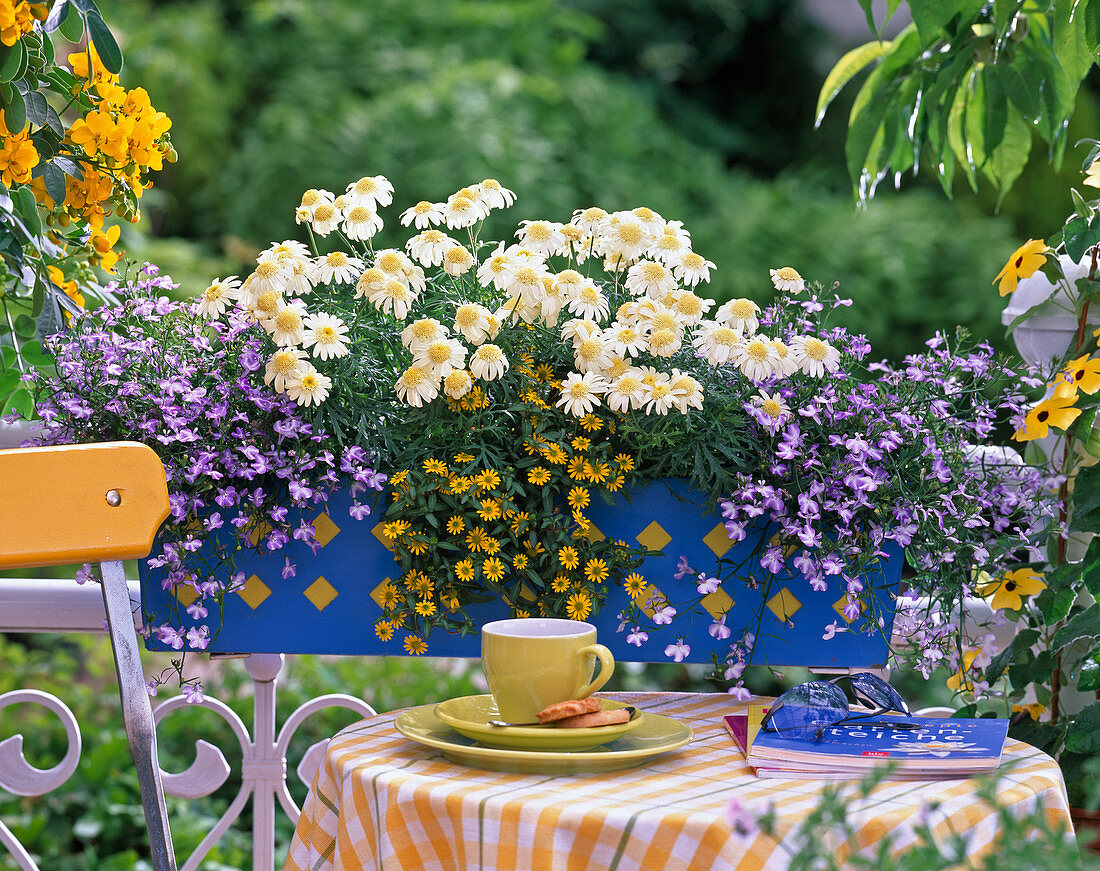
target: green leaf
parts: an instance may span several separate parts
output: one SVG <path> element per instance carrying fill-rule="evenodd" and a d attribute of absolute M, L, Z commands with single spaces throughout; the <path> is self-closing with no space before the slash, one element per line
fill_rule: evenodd
<path fill-rule="evenodd" d="M 968 24 L 972 21 L 983 6 L 983 0 L 922 0 L 910 4 L 910 10 L 923 44 L 928 45 L 942 36 L 947 25 L 958 15 L 962 24 Z"/>
<path fill-rule="evenodd" d="M 20 75 L 26 63 L 26 50 L 21 39 L 12 46 L 4 50 L 3 59 L 0 63 L 0 82 L 10 82 Z"/>
<path fill-rule="evenodd" d="M 69 0 L 56 0 L 47 17 L 43 24 L 43 28 L 46 33 L 50 33 L 57 29 L 68 14 L 71 8 Z"/>
<path fill-rule="evenodd" d="M 74 44 L 80 42 L 84 33 L 84 22 L 80 14 L 72 4 L 69 4 L 66 9 L 66 13 L 59 27 L 59 31 L 65 39 Z"/>
<path fill-rule="evenodd" d="M 840 59 L 827 76 L 819 94 L 815 115 L 814 127 L 818 127 L 823 119 L 828 106 L 848 82 L 871 63 L 890 50 L 892 43 L 888 41 L 873 41 L 860 46 L 848 52 Z"/>
<path fill-rule="evenodd" d="M 1088 222 L 1076 215 L 1065 224 L 1063 236 L 1067 254 L 1075 261 L 1080 261 L 1087 250 L 1100 241 L 1100 219 L 1095 217 Z"/>
<path fill-rule="evenodd" d="M 41 222 L 37 203 L 32 192 L 29 187 L 22 186 L 12 191 L 12 195 L 18 214 L 25 223 L 30 234 L 36 236 L 41 233 Z"/>
<path fill-rule="evenodd" d="M 957 90 L 948 117 L 948 141 L 958 162 L 962 166 L 972 189 L 977 192 L 977 181 L 976 170 L 978 161 L 974 153 L 973 141 L 970 135 L 973 121 L 970 115 L 971 109 L 971 94 L 980 81 L 976 70 L 972 70 L 966 81 Z"/>
<path fill-rule="evenodd" d="M 1067 730 L 1065 748 L 1076 753 L 1089 754 L 1100 753 L 1100 702 L 1095 702 L 1082 710 Z"/>
<path fill-rule="evenodd" d="M 24 339 L 29 339 L 34 337 L 36 333 L 36 325 L 34 319 L 25 314 L 19 314 L 14 320 L 15 334 Z"/>
<path fill-rule="evenodd" d="M 1083 467 L 1078 470 L 1074 487 L 1073 515 L 1071 519 L 1070 530 L 1075 530 L 1079 528 L 1074 524 L 1079 520 L 1084 519 L 1095 513 L 1100 513 L 1100 467 L 1100 463 L 1095 465 Z"/>
<path fill-rule="evenodd" d="M 1077 596 L 1077 591 L 1071 588 L 1055 589 L 1049 587 L 1041 591 L 1035 599 L 1035 603 L 1042 613 L 1045 620 L 1048 625 L 1058 622 L 1067 616 Z"/>
<path fill-rule="evenodd" d="M 1061 650 L 1080 639 L 1094 640 L 1100 637 L 1100 607 L 1093 603 L 1087 610 L 1076 615 L 1054 635 L 1052 642 L 1052 650 Z"/>
<path fill-rule="evenodd" d="M 14 413 L 25 419 L 33 419 L 35 411 L 35 404 L 33 395 L 25 384 L 20 384 L 12 393 L 4 404 L 3 409 L 3 414 Z"/>
<path fill-rule="evenodd" d="M 79 164 L 69 158 L 58 156 L 53 159 L 51 163 L 65 174 L 78 179 L 83 179 L 83 172 Z"/>
<path fill-rule="evenodd" d="M 38 91 L 32 91 L 27 94 L 25 99 L 28 119 L 32 126 L 39 127 L 46 125 L 48 118 L 48 104 L 43 94 Z"/>
<path fill-rule="evenodd" d="M 9 131 L 21 132 L 27 123 L 27 114 L 26 105 L 22 94 L 17 87 L 11 87 L 8 101 L 3 107 L 5 111 L 5 121 Z"/>
<path fill-rule="evenodd" d="M 1024 55 L 1020 54 L 1014 59 L 1018 62 L 1002 68 L 1002 85 L 1009 99 L 1018 110 L 1022 116 L 1030 121 L 1036 119 L 1041 110 L 1040 82 L 1036 76 L 1027 74 L 1018 67 L 1017 63 L 1022 62 Z"/>
<path fill-rule="evenodd" d="M 1039 631 L 1031 629 L 1025 629 L 1016 634 L 1009 646 L 993 657 L 985 672 L 985 680 L 991 684 L 997 681 L 1009 666 L 1022 652 L 1027 651 L 1039 639 Z"/>
<path fill-rule="evenodd" d="M 1093 211 L 1088 204 L 1075 189 L 1071 188 L 1070 192 L 1074 206 L 1075 215 L 1087 221 L 1093 217 Z"/>
<path fill-rule="evenodd" d="M 1094 658 L 1087 660 L 1082 664 L 1078 681 L 1077 690 L 1084 692 L 1088 692 L 1100 690 L 1100 663 Z"/>
<path fill-rule="evenodd" d="M 1079 12 L 1082 16 L 1085 24 L 1086 42 L 1095 53 L 1100 45 L 1100 0 L 1087 0 L 1078 6 Z"/>
<path fill-rule="evenodd" d="M 87 14 L 87 24 L 89 35 L 104 66 L 108 71 L 116 75 L 121 72 L 123 61 L 122 54 L 114 37 L 97 9 L 92 5 Z"/>
<path fill-rule="evenodd" d="M 66 196 L 66 174 L 57 166 L 56 161 L 52 161 L 46 165 L 43 174 L 44 185 L 47 193 L 55 203 L 64 203 Z"/>
<path fill-rule="evenodd" d="M 1061 745 L 1064 734 L 1065 728 L 1048 723 L 1040 723 L 1028 717 L 1010 728 L 1009 734 L 1012 738 L 1023 741 L 1049 754 L 1055 754 Z"/>
<path fill-rule="evenodd" d="M 1026 166 L 1032 145 L 1032 136 L 1029 123 L 1022 117 L 1014 112 L 1009 112 L 1003 137 L 995 152 L 991 155 L 987 168 L 987 174 L 999 190 L 998 209 L 1011 188 Z"/>
<path fill-rule="evenodd" d="M 1041 651 L 1036 655 L 1028 655 L 1009 666 L 1008 671 L 1009 678 L 1014 688 L 1021 688 L 1033 683 L 1044 683 L 1048 681 L 1057 664 L 1054 654 L 1048 651 Z"/>
<path fill-rule="evenodd" d="M 986 65 L 982 71 L 984 90 L 984 116 L 982 120 L 982 141 L 983 149 L 988 159 L 1000 145 L 1004 137 L 1008 113 L 1008 102 L 999 71 L 996 66 Z"/>

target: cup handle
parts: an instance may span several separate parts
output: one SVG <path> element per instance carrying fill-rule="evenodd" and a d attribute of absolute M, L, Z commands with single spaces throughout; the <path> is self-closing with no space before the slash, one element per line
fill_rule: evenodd
<path fill-rule="evenodd" d="M 593 644 L 579 650 L 578 655 L 591 655 L 597 657 L 600 662 L 600 670 L 598 675 L 590 682 L 582 686 L 575 697 L 580 700 L 586 698 L 604 686 L 614 672 L 614 659 L 610 650 L 602 644 Z"/>

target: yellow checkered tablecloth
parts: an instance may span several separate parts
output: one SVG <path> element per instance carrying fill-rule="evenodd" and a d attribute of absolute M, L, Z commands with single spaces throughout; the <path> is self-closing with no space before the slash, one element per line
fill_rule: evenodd
<path fill-rule="evenodd" d="M 723 694 L 653 693 L 602 694 L 680 720 L 696 733 L 689 745 L 647 761 L 636 768 L 611 773 L 558 775 L 488 772 L 451 763 L 437 751 L 402 737 L 392 725 L 398 712 L 382 714 L 341 731 L 332 739 L 297 826 L 284 871 L 323 871 L 327 869 L 663 869 L 781 869 L 790 858 L 781 841 L 816 805 L 825 781 L 756 778 L 722 725 L 721 717 L 742 707 Z M 975 798 L 973 780 L 929 782 L 892 781 L 879 784 L 865 801 L 850 804 L 849 819 L 857 821 L 860 845 L 872 845 L 888 834 L 900 850 L 914 842 L 917 820 L 928 820 L 937 833 L 966 832 L 972 856 L 990 849 L 1000 825 L 993 809 Z M 1008 740 L 1003 758 L 1009 765 L 998 785 L 998 800 L 1019 816 L 1042 809 L 1049 823 L 1071 829 L 1064 783 L 1054 760 L 1022 742 Z M 725 811 L 733 799 L 748 807 L 776 809 L 778 839 L 761 834 L 743 838 L 733 833 Z"/>

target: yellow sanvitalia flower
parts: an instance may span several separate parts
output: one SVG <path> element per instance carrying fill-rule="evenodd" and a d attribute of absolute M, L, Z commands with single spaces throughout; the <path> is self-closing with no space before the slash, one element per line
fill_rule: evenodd
<path fill-rule="evenodd" d="M 1024 426 L 1014 434 L 1013 439 L 1020 441 L 1028 441 L 1046 437 L 1051 426 L 1064 430 L 1081 414 L 1081 409 L 1074 407 L 1078 395 L 1073 385 L 1063 381 L 1055 390 L 1052 396 L 1039 403 L 1026 416 Z"/>
<path fill-rule="evenodd" d="M 1026 243 L 1015 251 L 1008 260 L 1005 266 L 993 281 L 994 285 L 999 283 L 999 292 L 1002 297 L 1015 292 L 1019 279 L 1029 277 L 1042 267 L 1045 261 L 1045 254 L 1049 249 L 1043 240 L 1030 239 Z"/>
<path fill-rule="evenodd" d="M 493 582 L 500 582 L 504 576 L 506 570 L 505 566 L 501 560 L 495 556 L 486 559 L 482 565 L 482 569 L 483 573 L 487 579 Z"/>
<path fill-rule="evenodd" d="M 551 581 L 551 588 L 554 593 L 562 593 L 568 590 L 570 586 L 569 578 L 565 575 L 559 574 Z"/>
<path fill-rule="evenodd" d="M 425 640 L 417 636 L 408 636 L 404 642 L 404 648 L 407 653 L 417 656 L 421 655 L 427 651 L 428 646 Z"/>
<path fill-rule="evenodd" d="M 1023 604 L 1023 596 L 1035 595 L 1046 588 L 1042 575 L 1030 568 L 1024 567 L 1013 571 L 977 588 L 977 593 L 990 600 L 990 606 L 996 610 L 1019 610 Z"/>
<path fill-rule="evenodd" d="M 570 619 L 577 620 L 585 620 L 589 615 L 591 611 L 591 601 L 588 595 L 584 592 L 577 592 L 569 596 L 566 609 L 567 615 Z"/>
<path fill-rule="evenodd" d="M 571 546 L 566 546 L 559 551 L 558 555 L 558 559 L 561 565 L 570 570 L 577 568 L 579 564 L 579 556 L 575 548 Z"/>
<path fill-rule="evenodd" d="M 1086 354 L 1068 363 L 1062 373 L 1066 381 L 1079 391 L 1088 395 L 1094 394 L 1100 387 L 1100 358 L 1091 358 Z"/>

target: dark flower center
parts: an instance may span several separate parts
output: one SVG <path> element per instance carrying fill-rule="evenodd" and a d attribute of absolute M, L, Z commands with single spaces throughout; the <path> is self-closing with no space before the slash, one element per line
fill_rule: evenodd
<path fill-rule="evenodd" d="M 1040 422 L 1045 422 L 1049 416 L 1049 411 L 1043 410 L 1037 414 L 1037 420 Z"/>
<path fill-rule="evenodd" d="M 1014 581 L 1007 581 L 1004 585 L 1004 589 L 1009 592 L 1011 592 L 1015 590 L 1018 584 Z"/>
<path fill-rule="evenodd" d="M 1023 257 L 1021 256 L 1016 259 L 1015 264 L 1015 266 L 1018 270 L 1021 266 L 1023 261 Z"/>

